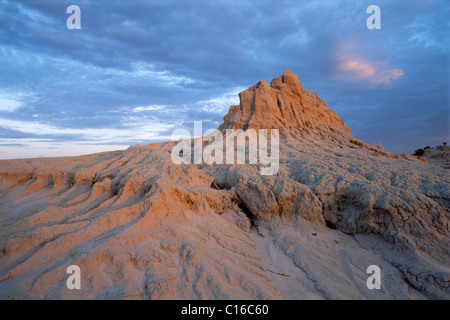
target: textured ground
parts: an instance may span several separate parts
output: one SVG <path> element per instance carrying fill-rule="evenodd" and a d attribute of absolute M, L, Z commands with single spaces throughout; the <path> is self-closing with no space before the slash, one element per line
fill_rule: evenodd
<path fill-rule="evenodd" d="M 335 115 L 325 116 L 315 113 L 307 122 L 297 121 L 295 127 L 283 132 L 280 144 L 280 168 L 275 176 L 260 176 L 259 165 L 174 165 L 170 158 L 173 142 L 131 147 L 127 150 L 77 157 L 0 161 L 0 299 L 50 298 L 55 299 L 89 298 L 134 299 L 450 299 L 450 267 L 449 241 L 450 187 L 448 171 L 437 165 L 391 154 L 354 138 L 344 124 L 336 120 L 339 128 L 333 127 Z M 258 124 L 256 98 L 233 108 L 221 129 Z M 310 114 L 307 102 L 313 96 L 305 91 L 280 93 L 283 78 L 274 82 L 272 89 L 263 84 L 263 94 L 278 96 L 271 104 L 281 108 L 277 101 L 293 106 L 287 99 L 308 98 L 294 108 L 304 108 L 303 113 Z M 370 290 L 366 288 L 367 267 L 374 264 L 382 269 L 382 290 Z M 66 268 L 73 264 L 81 266 L 82 290 L 68 290 Z M 326 114 L 326 106 L 313 102 L 317 106 Z M 233 112 L 242 112 L 238 118 Z"/>
<path fill-rule="evenodd" d="M 170 162 L 169 145 L 131 148 L 127 151 L 102 154 L 79 158 L 2 161 L 0 212 L 0 298 L 208 298 L 212 299 L 243 298 L 449 298 L 449 255 L 448 248 L 449 182 L 446 170 L 425 163 L 367 155 L 368 151 L 348 148 L 328 149 L 324 146 L 295 148 L 293 139 L 281 150 L 282 162 L 278 176 L 260 176 L 255 165 L 175 165 Z M 368 290 L 365 285 L 367 265 L 378 264 L 383 269 L 382 290 Z M 65 269 L 71 264 L 80 265 L 83 289 L 75 292 L 67 290 Z"/>

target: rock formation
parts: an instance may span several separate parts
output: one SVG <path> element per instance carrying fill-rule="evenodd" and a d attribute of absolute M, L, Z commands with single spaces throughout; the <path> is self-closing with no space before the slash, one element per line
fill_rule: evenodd
<path fill-rule="evenodd" d="M 283 75 L 272 80 L 270 86 L 263 80 L 256 85 L 240 93 L 240 104 L 236 106 L 231 106 L 229 112 L 224 118 L 224 122 L 218 129 L 226 129 L 269 128 L 280 129 L 284 132 L 294 129 L 317 128 L 331 128 L 345 132 L 350 133 L 351 131 L 333 110 L 327 108 L 326 103 L 315 94 L 303 89 L 298 76 L 291 71 L 286 71 Z"/>
<path fill-rule="evenodd" d="M 260 176 L 258 165 L 174 165 L 169 154 L 176 142 L 131 147 L 127 150 L 76 157 L 0 161 L 0 299 L 54 298 L 170 299 L 450 299 L 449 240 L 450 189 L 448 172 L 439 166 L 389 153 L 355 138 L 340 118 L 315 94 L 304 90 L 296 75 L 288 71 L 268 84 L 262 81 L 240 94 L 241 104 L 231 107 L 219 129 L 277 128 L 281 131 L 279 172 L 272 176 Z M 68 290 L 66 286 L 68 265 L 79 265 L 82 275 L 82 290 Z M 382 269 L 381 290 L 370 290 L 366 287 L 367 269 L 371 265 L 378 265 Z"/>

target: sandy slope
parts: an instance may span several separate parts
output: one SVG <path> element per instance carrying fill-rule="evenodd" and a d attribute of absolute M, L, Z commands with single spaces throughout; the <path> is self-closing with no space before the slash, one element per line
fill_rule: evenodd
<path fill-rule="evenodd" d="M 342 123 L 320 103 L 309 103 L 310 95 L 286 72 L 284 77 L 272 82 L 274 87 L 263 86 L 262 94 L 276 97 L 265 108 L 281 108 L 277 100 L 294 108 L 286 113 L 297 119 L 281 136 L 279 172 L 273 176 L 260 176 L 259 165 L 174 165 L 170 156 L 174 142 L 131 147 L 127 150 L 79 157 L 0 161 L 0 299 L 46 298 L 59 299 L 84 298 L 138 299 L 360 299 L 422 299 L 432 298 L 449 299 L 449 226 L 450 188 L 448 171 L 435 165 L 391 154 L 354 138 Z M 221 129 L 260 125 L 258 110 L 257 98 L 231 108 Z M 382 290 L 368 290 L 366 268 L 374 263 L 382 268 Z M 66 268 L 73 264 L 80 266 L 82 273 L 82 290 L 68 290 Z M 293 115 L 301 108 L 308 116 Z M 251 94 L 260 95 L 257 84 Z M 320 112 L 308 110 L 319 106 Z M 272 100 L 260 96 L 262 102 Z M 302 101 L 292 104 L 289 99 Z"/>

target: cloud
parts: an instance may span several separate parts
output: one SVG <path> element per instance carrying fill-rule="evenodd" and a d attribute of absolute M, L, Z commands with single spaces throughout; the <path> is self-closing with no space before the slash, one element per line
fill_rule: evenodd
<path fill-rule="evenodd" d="M 187 84 L 192 84 L 196 81 L 186 76 L 176 75 L 171 72 L 166 70 L 160 71 L 156 71 L 154 66 L 150 64 L 142 62 L 133 62 L 131 65 L 131 70 L 120 70 L 111 68 L 107 68 L 105 71 L 106 74 L 117 76 L 139 78 L 150 78 L 160 83 L 161 85 L 168 86 L 178 87 Z"/>
<path fill-rule="evenodd" d="M 377 54 L 372 57 L 371 47 L 364 46 L 360 42 L 353 40 L 346 40 L 338 44 L 335 55 L 335 62 L 337 65 L 337 73 L 336 78 L 351 81 L 362 81 L 374 85 L 378 85 L 382 84 L 387 85 L 402 78 L 405 73 L 401 68 L 392 68 L 385 54 Z M 380 58 L 386 58 L 381 61 Z"/>
<path fill-rule="evenodd" d="M 307 44 L 311 41 L 311 37 L 305 30 L 301 29 L 297 31 L 289 34 L 281 40 L 280 45 L 281 46 L 302 46 Z"/>
<path fill-rule="evenodd" d="M 162 110 L 167 106 L 154 105 L 150 105 L 148 106 L 144 106 L 136 107 L 131 110 L 134 112 L 153 111 L 156 110 Z"/>
<path fill-rule="evenodd" d="M 388 62 L 369 62 L 365 61 L 360 57 L 345 56 L 339 58 L 339 65 L 340 69 L 346 73 L 347 79 L 354 80 L 363 80 L 368 82 L 372 84 L 390 84 L 394 81 L 398 80 L 405 74 L 403 70 L 395 68 L 390 68 Z"/>
<path fill-rule="evenodd" d="M 0 118 L 0 129 L 12 131 L 19 135 L 27 135 L 30 137 L 51 140 L 59 140 L 63 139 L 83 141 L 86 142 L 90 141 L 94 143 L 100 141 L 103 143 L 115 143 L 125 145 L 137 140 L 159 140 L 170 139 L 170 135 L 161 135 L 160 133 L 166 132 L 171 129 L 173 125 L 165 123 L 150 121 L 141 118 L 123 117 L 120 127 L 110 128 L 93 128 L 85 129 L 65 128 L 54 125 L 45 124 L 31 121 L 22 121 Z"/>
<path fill-rule="evenodd" d="M 21 102 L 18 101 L 14 99 L 10 99 L 0 96 L 0 111 L 3 111 L 12 112 L 17 109 L 22 105 Z"/>
<path fill-rule="evenodd" d="M 24 99 L 31 95 L 21 92 L 8 93 L 3 91 L 0 91 L 0 111 L 9 112 L 13 112 L 15 111 L 24 105 Z"/>
<path fill-rule="evenodd" d="M 197 102 L 198 105 L 200 105 L 203 111 L 210 112 L 218 113 L 223 115 L 226 114 L 230 106 L 239 104 L 239 93 L 247 89 L 243 87 L 237 87 L 228 92 L 226 92 L 216 97 L 210 99 Z"/>

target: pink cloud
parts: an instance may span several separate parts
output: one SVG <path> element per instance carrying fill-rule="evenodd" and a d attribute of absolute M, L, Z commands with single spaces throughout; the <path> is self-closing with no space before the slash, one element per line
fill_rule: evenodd
<path fill-rule="evenodd" d="M 370 83 L 375 84 L 389 84 L 396 80 L 400 79 L 404 74 L 403 70 L 395 68 L 390 68 L 388 62 L 376 63 L 364 61 L 362 58 L 349 56 L 344 56 L 339 59 L 339 66 L 341 70 L 345 72 L 350 80 L 364 80 Z"/>
<path fill-rule="evenodd" d="M 353 42 L 343 42 L 338 49 L 337 60 L 338 69 L 339 69 L 341 73 L 338 77 L 353 81 L 365 81 L 372 84 L 390 84 L 394 81 L 398 80 L 405 74 L 403 70 L 390 67 L 389 61 L 373 62 L 363 58 L 361 53 L 361 49 L 357 43 Z"/>

